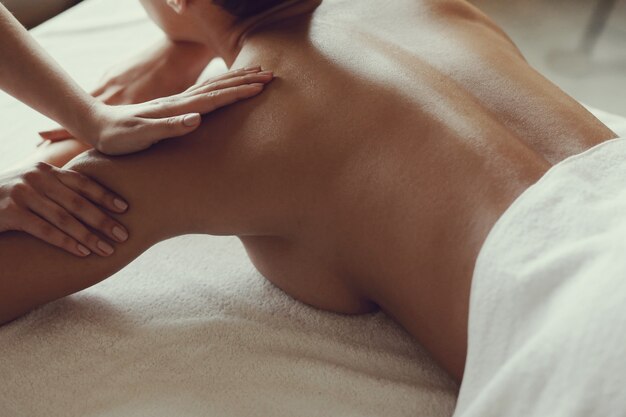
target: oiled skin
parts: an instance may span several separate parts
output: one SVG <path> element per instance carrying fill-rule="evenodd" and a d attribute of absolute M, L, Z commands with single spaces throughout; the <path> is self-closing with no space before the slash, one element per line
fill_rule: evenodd
<path fill-rule="evenodd" d="M 323 309 L 355 315 L 380 307 L 407 329 L 457 381 L 462 378 L 467 342 L 468 306 L 473 267 L 480 249 L 491 227 L 514 200 L 557 162 L 616 136 L 587 111 L 529 67 L 510 40 L 484 15 L 462 0 L 397 0 L 383 7 L 376 0 L 325 0 L 315 12 L 266 27 L 248 38 L 233 66 L 262 65 L 273 70 L 278 77 L 262 96 L 206 117 L 203 127 L 185 139 L 167 142 L 141 154 L 112 159 L 91 153 L 78 158 L 68 166 L 87 174 L 126 197 L 132 210 L 122 218 L 132 237 L 109 258 L 77 259 L 19 233 L 0 235 L 0 296 L 0 322 L 11 320 L 36 306 L 87 287 L 113 274 L 153 244 L 168 237 L 189 232 L 239 236 L 261 274 L 299 300 Z"/>

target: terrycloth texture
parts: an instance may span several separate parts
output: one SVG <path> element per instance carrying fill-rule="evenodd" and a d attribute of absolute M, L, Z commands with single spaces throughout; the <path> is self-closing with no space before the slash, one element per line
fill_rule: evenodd
<path fill-rule="evenodd" d="M 401 329 L 380 314 L 350 318 L 321 312 L 298 303 L 268 283 L 253 270 L 237 240 L 191 236 L 172 240 L 155 247 L 118 275 L 89 290 L 51 304 L 0 330 L 0 415 L 9 417 L 130 416 L 158 417 L 239 416 L 450 416 L 455 402 L 455 387 Z"/>
<path fill-rule="evenodd" d="M 499 220 L 484 245 L 477 261 L 471 295 L 468 362 L 455 417 L 622 417 L 626 415 L 626 363 L 624 356 L 626 341 L 626 140 L 618 139 L 600 145 L 580 155 L 570 158 L 551 169 L 538 183 L 526 191 Z"/>
<path fill-rule="evenodd" d="M 457 388 L 427 357 L 408 335 L 382 314 L 352 317 L 329 314 L 302 305 L 265 281 L 253 268 L 237 239 L 188 236 L 167 241 L 155 247 L 115 277 L 81 293 L 46 306 L 0 330 L 0 417 L 209 416 L 387 416 L 451 416 Z M 98 0 L 85 3 L 34 32 L 47 48 L 84 86 L 93 87 L 105 68 L 155 41 L 160 33 L 148 22 L 135 0 Z M 3 95 L 0 99 L 0 168 L 29 154 L 37 141 L 35 130 L 51 123 Z"/>

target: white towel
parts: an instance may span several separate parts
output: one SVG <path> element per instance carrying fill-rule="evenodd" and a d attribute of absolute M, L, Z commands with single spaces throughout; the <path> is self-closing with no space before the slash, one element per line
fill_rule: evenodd
<path fill-rule="evenodd" d="M 457 389 L 405 333 L 382 314 L 348 317 L 321 312 L 295 301 L 263 279 L 253 268 L 236 239 L 189 236 L 168 241 L 156 246 L 116 276 L 88 290 L 49 305 L 0 330 L 0 417 L 183 416 L 451 416 Z"/>
<path fill-rule="evenodd" d="M 498 221 L 482 249 L 476 266 L 471 296 L 468 361 L 455 417 L 595 417 L 626 417 L 626 141 L 619 139 L 607 142 L 555 166 L 535 185 L 526 191 Z"/>

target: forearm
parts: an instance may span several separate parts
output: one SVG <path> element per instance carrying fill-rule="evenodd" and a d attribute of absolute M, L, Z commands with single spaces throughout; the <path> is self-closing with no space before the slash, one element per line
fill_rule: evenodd
<path fill-rule="evenodd" d="M 92 256 L 84 259 L 65 252 L 23 233 L 15 232 L 0 233 L 0 262 L 3 266 L 0 270 L 0 326 L 20 317 L 36 307 L 79 291 L 95 284 L 111 275 L 133 259 L 124 253 L 132 247 L 121 245 L 122 250 L 111 257 Z"/>
<path fill-rule="evenodd" d="M 89 114 L 95 100 L 78 86 L 38 44 L 10 13 L 5 7 L 0 4 L 0 62 L 0 87 L 7 92 L 48 117 L 56 121 L 73 134 L 78 135 L 82 124 Z"/>
<path fill-rule="evenodd" d="M 109 240 L 116 250 L 111 256 L 105 257 L 94 255 L 82 258 L 65 252 L 24 233 L 14 232 L 0 233 L 0 301 L 0 326 L 17 318 L 39 306 L 90 287 L 115 273 L 160 239 L 159 230 L 151 227 L 152 222 L 150 216 L 155 210 L 146 213 L 136 196 L 142 194 L 134 189 L 128 200 L 133 208 L 121 216 L 114 216 L 130 230 L 128 241 L 117 245 Z M 101 158 L 102 162 L 99 166 L 86 164 L 68 167 L 78 171 L 83 167 L 85 174 L 89 174 L 103 181 L 112 181 L 112 186 L 122 182 L 122 176 L 106 164 L 107 158 Z"/>
<path fill-rule="evenodd" d="M 191 210 L 195 210 L 190 194 L 186 199 L 181 199 L 181 191 L 190 188 L 182 185 L 188 176 L 187 170 L 181 168 L 184 161 L 170 168 L 166 161 L 173 153 L 167 149 L 184 149 L 188 147 L 172 145 L 121 158 L 113 158 L 93 152 L 80 156 L 64 167 L 78 172 L 119 193 L 129 204 L 129 210 L 122 215 L 110 213 L 112 217 L 124 225 L 130 236 L 125 242 L 118 244 L 111 240 L 107 240 L 115 249 L 114 253 L 107 257 L 93 255 L 83 258 L 74 256 L 23 233 L 14 232 L 0 233 L 0 326 L 15 319 L 44 304 L 77 292 L 96 284 L 119 271 L 151 246 L 164 239 L 188 232 L 202 232 L 186 224 L 193 218 Z"/>

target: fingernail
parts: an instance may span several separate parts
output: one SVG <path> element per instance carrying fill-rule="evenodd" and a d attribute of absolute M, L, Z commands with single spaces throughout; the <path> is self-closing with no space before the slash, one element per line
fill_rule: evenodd
<path fill-rule="evenodd" d="M 268 75 L 273 75 L 273 72 L 271 71 L 263 71 L 258 74 L 259 75 L 263 76 Z"/>
<path fill-rule="evenodd" d="M 111 255 L 114 251 L 114 249 L 107 243 L 103 241 L 99 241 L 97 244 L 97 247 L 103 252 L 107 255 Z"/>
<path fill-rule="evenodd" d="M 113 202 L 114 204 L 118 209 L 123 211 L 127 209 L 128 208 L 128 204 L 122 200 L 118 198 L 115 198 Z"/>
<path fill-rule="evenodd" d="M 87 256 L 91 254 L 91 251 L 86 247 L 80 244 L 78 246 L 79 253 L 80 251 L 83 255 Z"/>
<path fill-rule="evenodd" d="M 258 88 L 260 89 L 264 88 L 265 85 L 261 83 L 254 83 L 249 85 L 252 87 Z"/>
<path fill-rule="evenodd" d="M 118 226 L 115 226 L 112 230 L 112 234 L 120 241 L 126 241 L 128 238 L 128 234 L 125 230 Z"/>
<path fill-rule="evenodd" d="M 191 114 L 184 116 L 183 120 L 183 124 L 188 127 L 192 127 L 195 126 L 200 123 L 201 118 L 199 114 L 195 113 L 197 114 Z"/>
<path fill-rule="evenodd" d="M 261 69 L 261 67 L 259 66 L 255 66 L 251 67 L 247 67 L 243 69 L 246 71 L 251 72 L 256 71 L 260 71 Z"/>

